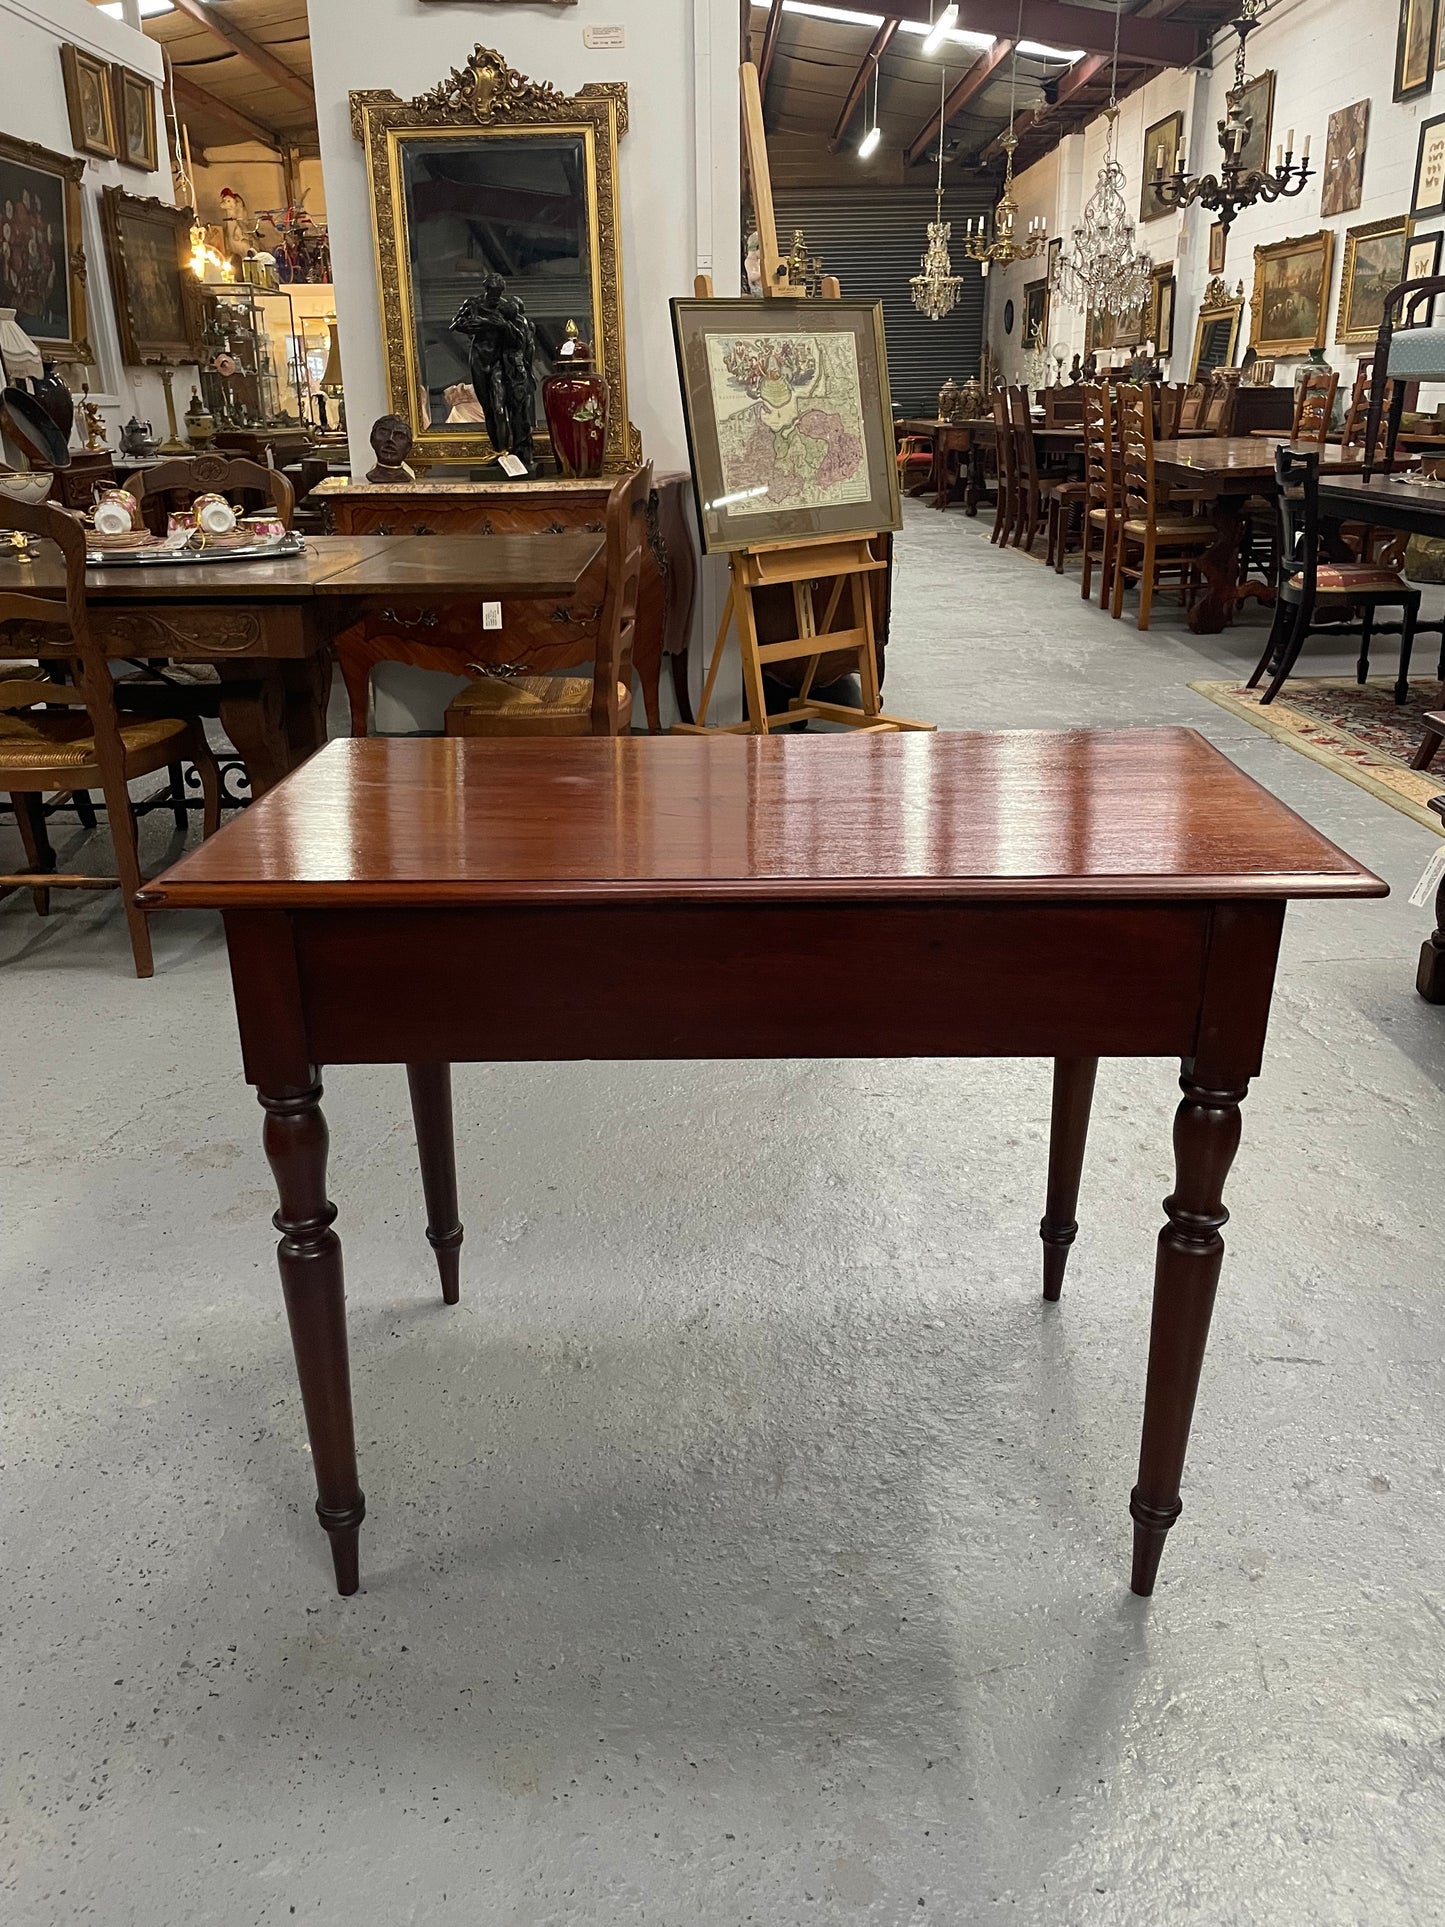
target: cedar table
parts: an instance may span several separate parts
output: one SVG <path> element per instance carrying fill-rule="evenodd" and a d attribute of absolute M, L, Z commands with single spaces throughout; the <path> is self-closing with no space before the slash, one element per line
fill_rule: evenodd
<path fill-rule="evenodd" d="M 1252 495 L 1275 496 L 1274 448 L 1290 444 L 1287 436 L 1262 437 L 1251 435 L 1158 440 L 1154 446 L 1156 480 L 1161 488 L 1182 490 L 1209 498 L 1210 513 L 1217 533 L 1215 543 L 1199 557 L 1204 584 L 1187 612 L 1188 626 L 1196 633 L 1218 633 L 1233 619 L 1240 589 L 1240 560 L 1246 503 Z M 1319 475 L 1360 474 L 1362 453 L 1344 452 L 1339 447 L 1322 451 Z M 1303 451 L 1318 452 L 1317 443 L 1296 445 Z"/>
<path fill-rule="evenodd" d="M 1048 733 L 540 740 L 338 740 L 141 893 L 148 907 L 212 907 L 224 912 L 246 1073 L 265 1111 L 264 1142 L 279 1192 L 279 1263 L 337 1589 L 355 1592 L 362 1517 L 349 1384 L 341 1251 L 326 1190 L 327 1135 L 318 1070 L 327 1062 L 407 1064 L 429 1226 L 447 1303 L 457 1301 L 460 1242 L 450 1099 L 452 1061 L 1046 1055 L 1056 1059 L 1044 1244 L 1044 1297 L 1058 1298 L 1070 1243 L 1098 1056 L 1179 1056 L 1183 1096 L 1173 1129 L 1177 1176 L 1160 1235 L 1138 1483 L 1132 1492 L 1134 1591 L 1148 1595 L 1172 1523 L 1223 1247 L 1222 1187 L 1239 1139 L 1239 1105 L 1260 1062 L 1287 899 L 1386 895 L 1386 887 L 1188 729 Z"/>
<path fill-rule="evenodd" d="M 570 594 L 604 545 L 599 534 L 581 533 L 558 536 L 308 536 L 302 553 L 291 557 L 208 564 L 88 567 L 86 589 L 93 632 L 110 657 L 210 663 L 222 681 L 220 718 L 258 797 L 325 741 L 333 638 L 373 608 L 428 606 L 460 598 L 519 599 Z M 0 552 L 0 591 L 64 596 L 64 569 L 59 553 L 46 543 L 29 563 Z M 52 629 L 15 630 L 5 636 L 5 652 L 63 659 L 69 651 Z"/>

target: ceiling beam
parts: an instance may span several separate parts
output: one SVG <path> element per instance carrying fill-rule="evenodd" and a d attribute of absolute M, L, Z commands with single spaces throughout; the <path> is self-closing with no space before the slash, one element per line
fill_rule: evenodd
<path fill-rule="evenodd" d="M 1074 64 L 1059 80 L 1054 100 L 1045 99 L 1041 106 L 1029 109 L 1017 116 L 1013 123 L 1013 132 L 1019 141 L 1057 109 L 1066 105 L 1110 63 L 1110 55 L 1092 53 Z M 988 143 L 977 156 L 977 163 L 984 166 L 1005 152 L 1001 133 Z"/>
<path fill-rule="evenodd" d="M 853 115 L 884 54 L 899 31 L 900 22 L 895 18 L 885 18 L 862 61 L 849 88 L 835 126 L 830 144 L 830 150 L 837 152 L 842 144 Z"/>
<path fill-rule="evenodd" d="M 177 107 L 208 116 L 229 125 L 244 138 L 256 141 L 279 152 L 283 151 L 283 142 L 279 135 L 241 110 L 198 85 L 173 66 L 171 70 L 171 82 Z"/>
<path fill-rule="evenodd" d="M 197 23 L 258 71 L 305 103 L 315 113 L 316 97 L 311 83 L 288 67 L 268 48 L 258 43 L 219 13 L 215 6 L 204 4 L 202 0 L 172 0 L 176 9 Z"/>
<path fill-rule="evenodd" d="M 930 151 L 936 138 L 941 140 L 949 122 L 987 83 L 995 71 L 1009 56 L 1013 48 L 1012 39 L 1000 38 L 972 66 L 947 96 L 941 114 L 936 110 L 904 151 L 907 166 L 913 166 Z"/>
<path fill-rule="evenodd" d="M 1018 0 L 960 0 L 959 29 L 1024 39 L 1085 52 L 1109 52 L 1113 46 L 1114 8 L 1069 5 L 1066 0 L 1023 0 L 1022 23 L 1019 27 Z M 1142 14 L 1124 14 L 1119 21 L 1120 57 L 1157 68 L 1189 66 L 1198 57 L 1203 39 L 1218 28 L 1201 29 L 1166 17 L 1175 9 L 1170 0 L 1164 0 L 1157 13 L 1148 4 Z M 937 11 L 937 0 L 880 0 L 876 10 L 903 21 L 928 24 Z M 775 0 L 769 11 L 771 17 L 782 10 Z"/>
<path fill-rule="evenodd" d="M 782 0 L 775 0 L 769 9 L 767 21 L 764 29 L 762 46 L 758 62 L 759 85 L 764 109 L 766 105 L 767 89 L 780 35 L 783 16 Z"/>

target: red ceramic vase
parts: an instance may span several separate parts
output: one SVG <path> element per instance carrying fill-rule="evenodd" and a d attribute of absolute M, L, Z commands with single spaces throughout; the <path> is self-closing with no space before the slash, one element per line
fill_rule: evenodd
<path fill-rule="evenodd" d="M 594 368 L 591 347 L 578 336 L 575 322 L 568 323 L 565 339 L 554 362 L 553 372 L 543 383 L 543 403 L 553 450 L 564 476 L 593 477 L 602 473 L 611 394 L 605 377 Z"/>

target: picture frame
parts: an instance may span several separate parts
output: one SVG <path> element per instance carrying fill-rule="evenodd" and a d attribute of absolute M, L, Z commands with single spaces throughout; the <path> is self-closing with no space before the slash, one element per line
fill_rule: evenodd
<path fill-rule="evenodd" d="M 1329 118 L 1321 190 L 1321 217 L 1328 219 L 1359 208 L 1363 193 L 1363 174 L 1368 136 L 1370 101 L 1366 99 L 1332 113 Z"/>
<path fill-rule="evenodd" d="M 1395 62 L 1393 99 L 1397 102 L 1411 100 L 1427 92 L 1432 85 L 1437 46 L 1439 0 L 1400 0 Z"/>
<path fill-rule="evenodd" d="M 1225 265 L 1227 242 L 1227 229 L 1222 223 L 1216 222 L 1210 225 L 1208 236 L 1208 271 L 1211 276 L 1222 274 Z"/>
<path fill-rule="evenodd" d="M 88 51 L 66 42 L 60 49 L 63 83 L 72 142 L 77 152 L 96 159 L 114 159 L 117 153 L 115 120 L 109 63 Z"/>
<path fill-rule="evenodd" d="M 1412 227 L 1409 215 L 1403 215 L 1350 228 L 1346 231 L 1335 340 L 1345 344 L 1360 345 L 1375 342 L 1383 316 L 1385 296 L 1406 277 L 1405 269 Z"/>
<path fill-rule="evenodd" d="M 1243 305 L 1242 299 L 1229 297 L 1223 300 L 1207 301 L 1198 314 L 1190 360 L 1189 381 L 1191 385 L 1217 369 L 1232 369 L 1235 364 Z"/>
<path fill-rule="evenodd" d="M 1055 289 L 1063 248 L 1063 238 L 1055 236 L 1049 240 L 1046 252 L 1046 279 L 1050 290 Z"/>
<path fill-rule="evenodd" d="M 1046 276 L 1024 284 L 1024 299 L 1023 342 L 1027 349 L 1047 344 L 1050 310 L 1050 287 Z"/>
<path fill-rule="evenodd" d="M 802 302 L 677 298 L 670 304 L 699 520 L 705 551 L 715 553 L 820 536 L 870 534 L 902 525 L 882 304 L 845 298 Z"/>
<path fill-rule="evenodd" d="M 1241 165 L 1245 171 L 1269 170 L 1276 77 L 1275 70 L 1268 70 L 1258 76 L 1248 80 L 1237 98 L 1239 112 L 1249 116 L 1251 123 L 1249 133 L 1241 148 Z"/>
<path fill-rule="evenodd" d="M 81 181 L 86 163 L 83 158 L 58 155 L 38 144 L 0 135 L 0 221 L 7 203 L 12 208 L 11 223 L 23 220 L 28 230 L 24 247 L 0 246 L 0 306 L 14 308 L 19 325 L 49 359 L 90 365 L 95 358 L 87 335 L 86 262 L 82 239 Z"/>
<path fill-rule="evenodd" d="M 1331 270 L 1334 236 L 1332 230 L 1322 229 L 1316 233 L 1256 247 L 1254 292 L 1251 304 L 1252 318 L 1251 345 L 1257 354 L 1284 357 L 1306 354 L 1325 345 L 1328 322 Z"/>
<path fill-rule="evenodd" d="M 104 189 L 101 198 L 102 223 L 123 361 L 129 366 L 199 363 L 200 351 L 196 283 L 188 267 L 191 228 L 196 218 L 191 208 L 176 208 L 153 197 L 137 197 L 116 186 Z"/>
<path fill-rule="evenodd" d="M 1445 67 L 1445 5 L 1437 5 L 1437 25 L 1434 60 L 1434 67 L 1437 72 Z"/>
<path fill-rule="evenodd" d="M 1154 340 L 1156 361 L 1173 355 L 1176 280 L 1173 262 L 1156 265 L 1151 278 L 1151 287 L 1145 338 Z"/>
<path fill-rule="evenodd" d="M 1410 211 L 1411 217 L 1416 221 L 1445 213 L 1445 113 L 1422 122 L 1420 129 Z"/>
<path fill-rule="evenodd" d="M 1158 120 L 1146 129 L 1144 141 L 1140 218 L 1142 222 L 1158 219 L 1178 211 L 1158 194 L 1155 185 L 1155 168 L 1162 149 L 1165 174 L 1172 169 L 1177 151 L 1183 137 L 1184 118 L 1182 112 L 1176 111 Z"/>
<path fill-rule="evenodd" d="M 122 66 L 112 64 L 111 77 L 118 158 L 123 164 L 148 172 L 156 172 L 159 166 L 155 89 L 150 80 Z"/>
<path fill-rule="evenodd" d="M 1145 294 L 1137 308 L 1112 318 L 1113 322 L 1108 341 L 1100 344 L 1111 349 L 1139 347 L 1146 338 L 1152 307 L 1152 281 L 1150 288 Z"/>
<path fill-rule="evenodd" d="M 1445 238 L 1439 230 L 1423 236 L 1412 236 L 1407 245 L 1404 275 L 1405 280 L 1432 278 L 1440 273 L 1442 242 Z M 1433 296 L 1428 303 L 1423 303 L 1414 318 L 1425 327 L 1434 325 L 1436 301 Z"/>
<path fill-rule="evenodd" d="M 411 424 L 417 462 L 484 465 L 497 459 L 476 404 L 461 406 L 471 382 L 468 338 L 454 328 L 459 273 L 480 285 L 479 267 L 500 268 L 508 297 L 522 300 L 536 334 L 536 447 L 540 456 L 551 452 L 539 395 L 570 320 L 592 345 L 596 369 L 609 381 L 611 398 L 603 471 L 622 472 L 641 462 L 641 438 L 628 419 L 618 149 L 629 123 L 626 82 L 589 82 L 574 95 L 513 70 L 498 51 L 477 45 L 464 64 L 428 92 L 406 101 L 388 89 L 351 92 L 351 132 L 362 144 L 368 175 L 388 408 Z M 546 248 L 534 246 L 535 221 L 514 211 L 529 199 L 549 206 Z M 506 271 L 520 252 L 530 258 L 526 269 Z"/>

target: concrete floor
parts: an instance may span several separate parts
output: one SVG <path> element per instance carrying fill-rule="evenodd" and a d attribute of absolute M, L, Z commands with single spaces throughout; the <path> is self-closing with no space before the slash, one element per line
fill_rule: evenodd
<path fill-rule="evenodd" d="M 1391 902 L 1304 907 L 1291 914 L 1267 1068 L 1246 1108 L 1227 1259 L 1184 1498 L 1152 1605 L 1126 1592 L 1153 1243 L 1167 1186 L 1175 1071 L 1163 1062 L 1104 1067 L 1065 1303 L 1038 1299 L 1047 1069 L 940 1061 L 465 1069 L 457 1074 L 467 1244 L 461 1309 L 441 1308 L 425 1243 L 401 1072 L 342 1070 L 327 1078 L 368 1519 L 359 1598 L 332 1595 L 274 1267 L 257 1107 L 242 1082 L 218 927 L 206 916 L 158 921 L 156 980 L 134 982 L 115 903 L 65 897 L 46 925 L 14 899 L 0 908 L 0 984 L 8 1067 L 0 1358 L 0 1918 L 14 1927 L 626 1923 L 1007 1923 L 1030 1927 L 1390 1927 L 1445 1918 L 1445 1777 L 1440 1134 L 1445 1018 L 1412 992 L 1425 915 L 1404 902 L 1434 839 L 1410 821 L 1187 691 L 1253 660 L 1259 630 L 1190 639 L 1169 604 L 1153 634 L 1109 622 L 1035 562 L 994 552 L 962 514 L 909 509 L 888 698 L 946 726 L 1189 722 L 1393 883 Z"/>

